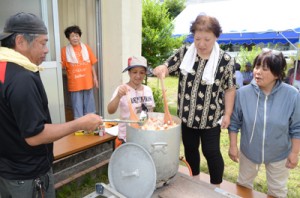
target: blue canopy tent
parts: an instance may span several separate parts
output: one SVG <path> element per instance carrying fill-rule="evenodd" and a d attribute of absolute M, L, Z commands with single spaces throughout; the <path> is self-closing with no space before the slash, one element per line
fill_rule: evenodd
<path fill-rule="evenodd" d="M 199 14 L 204 13 L 216 17 L 219 21 L 223 31 L 218 40 L 218 43 L 225 44 L 247 44 L 270 43 L 268 42 L 277 43 L 287 43 L 294 44 L 299 42 L 300 32 L 300 8 L 294 5 L 294 0 L 225 0 L 221 1 L 217 1 L 204 3 L 192 4 L 188 5 L 174 20 L 174 27 L 173 36 L 179 36 L 186 35 L 187 37 L 186 42 L 193 42 L 193 38 L 190 34 L 189 29 L 191 24 Z"/>
<path fill-rule="evenodd" d="M 291 43 L 293 44 L 298 42 L 299 40 L 299 36 L 300 28 L 296 28 L 295 30 L 289 30 L 277 32 L 273 31 L 274 32 L 266 32 L 262 33 L 252 32 L 238 33 L 234 32 L 226 33 L 221 34 L 219 38 L 218 39 L 218 43 L 221 44 L 256 44 L 263 43 L 265 44 L 270 43 L 275 43 L 273 44 L 280 43 L 284 44 L 287 43 Z M 185 42 L 193 43 L 193 36 L 190 34 L 186 36 Z"/>

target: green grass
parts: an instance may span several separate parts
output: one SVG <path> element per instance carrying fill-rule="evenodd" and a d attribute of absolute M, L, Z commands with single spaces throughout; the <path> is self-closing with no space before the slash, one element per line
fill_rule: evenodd
<path fill-rule="evenodd" d="M 228 155 L 229 142 L 228 135 L 228 130 L 222 130 L 221 136 L 221 140 L 220 144 L 221 150 L 224 160 L 225 167 L 224 174 L 224 179 L 231 182 L 235 183 L 238 175 L 238 163 L 233 162 Z M 166 94 L 168 99 L 169 108 L 172 115 L 176 115 L 177 103 L 177 98 L 178 78 L 174 77 L 166 77 L 164 83 L 167 90 Z M 291 170 L 288 182 L 288 198 L 300 197 L 300 173 L 299 175 L 300 169 L 299 163 L 296 168 Z M 266 179 L 265 172 L 265 168 L 263 164 L 260 168 L 259 173 L 254 182 L 254 189 L 260 192 L 267 193 Z M 201 162 L 200 166 L 201 172 L 208 173 L 208 169 L 206 161 L 204 157 L 200 151 L 201 155 Z M 148 85 L 151 87 L 155 87 L 159 86 L 158 81 L 155 77 L 148 78 Z M 183 147 L 181 143 L 180 156 L 184 156 Z"/>
<path fill-rule="evenodd" d="M 176 115 L 177 109 L 177 98 L 178 82 L 178 78 L 176 77 L 167 77 L 164 81 L 164 86 L 165 86 L 168 103 L 169 110 L 172 115 Z M 161 83 L 159 79 L 155 77 L 148 77 L 148 81 L 147 85 L 151 87 L 154 90 L 160 90 L 161 92 Z M 160 102 L 159 100 L 160 103 L 162 99 L 162 96 L 160 96 L 159 98 Z M 159 101 L 155 101 L 156 103 Z"/>
<path fill-rule="evenodd" d="M 108 178 L 108 166 L 105 166 L 105 167 L 92 172 L 85 175 L 81 178 L 74 181 L 56 190 L 56 197 L 59 198 L 81 198 L 95 191 L 95 184 L 98 183 L 105 183 L 105 184 L 109 183 Z M 103 196 L 98 196 L 99 198 Z"/>

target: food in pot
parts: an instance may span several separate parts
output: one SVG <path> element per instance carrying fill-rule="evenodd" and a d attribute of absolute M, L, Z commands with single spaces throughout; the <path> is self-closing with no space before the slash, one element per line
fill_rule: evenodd
<path fill-rule="evenodd" d="M 152 117 L 148 119 L 141 128 L 141 129 L 146 130 L 164 130 L 177 126 L 177 124 L 172 120 L 169 124 L 165 123 L 163 118 L 158 118 Z"/>

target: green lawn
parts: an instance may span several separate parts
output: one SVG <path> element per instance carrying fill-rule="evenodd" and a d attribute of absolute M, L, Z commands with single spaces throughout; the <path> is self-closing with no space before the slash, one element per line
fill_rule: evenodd
<path fill-rule="evenodd" d="M 224 178 L 226 180 L 235 183 L 238 173 L 238 163 L 233 162 L 229 157 L 228 154 L 229 143 L 228 134 L 227 130 L 223 130 L 221 136 L 221 141 L 220 145 L 221 147 L 221 151 L 223 155 L 225 165 Z M 168 77 L 164 80 L 167 95 L 170 112 L 174 115 L 176 115 L 177 101 L 178 78 L 174 77 Z M 288 183 L 288 197 L 293 198 L 300 197 L 300 173 L 299 175 L 300 169 L 300 163 L 296 168 L 290 171 L 290 175 Z M 265 173 L 265 169 L 263 164 L 259 173 L 255 180 L 254 187 L 255 190 L 265 193 L 267 192 L 266 180 Z M 151 87 L 160 87 L 161 86 L 158 82 L 157 78 L 153 77 L 148 78 L 148 85 Z M 200 168 L 202 172 L 208 173 L 208 170 L 205 159 L 201 152 L 201 163 Z M 181 144 L 181 150 L 180 156 L 183 156 L 183 147 Z"/>

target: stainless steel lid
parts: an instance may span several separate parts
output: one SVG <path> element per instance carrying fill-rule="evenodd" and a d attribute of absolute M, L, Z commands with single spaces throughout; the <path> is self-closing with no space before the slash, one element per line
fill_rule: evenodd
<path fill-rule="evenodd" d="M 117 191 L 123 195 L 130 198 L 146 198 L 151 197 L 155 189 L 156 183 L 156 170 L 154 162 L 151 157 L 149 153 L 141 146 L 135 143 L 125 143 L 116 149 L 111 156 L 108 168 L 108 174 L 110 185 Z"/>

